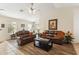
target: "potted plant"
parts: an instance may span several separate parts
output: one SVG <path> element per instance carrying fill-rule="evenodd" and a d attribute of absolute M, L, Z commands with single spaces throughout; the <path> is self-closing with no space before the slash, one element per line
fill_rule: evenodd
<path fill-rule="evenodd" d="M 65 32 L 65 43 L 70 43 L 74 40 L 71 39 L 73 39 L 72 34 L 69 30 L 66 34 Z"/>

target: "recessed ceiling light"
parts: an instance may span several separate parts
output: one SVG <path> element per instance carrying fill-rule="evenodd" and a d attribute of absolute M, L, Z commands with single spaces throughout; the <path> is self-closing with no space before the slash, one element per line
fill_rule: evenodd
<path fill-rule="evenodd" d="M 22 9 L 20 9 L 20 12 L 24 12 L 24 10 Z"/>
<path fill-rule="evenodd" d="M 0 9 L 0 11 L 6 10 L 4 9 Z"/>

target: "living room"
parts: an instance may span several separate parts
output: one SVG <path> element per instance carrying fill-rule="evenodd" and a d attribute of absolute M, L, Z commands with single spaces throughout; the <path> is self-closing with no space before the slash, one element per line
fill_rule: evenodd
<path fill-rule="evenodd" d="M 0 25 L 1 23 L 0 28 L 0 40 L 1 44 L 0 45 L 2 46 L 1 49 L 3 50 L 1 50 L 1 54 L 7 55 L 8 54 L 21 54 L 34 55 L 38 54 L 39 55 L 75 55 L 79 54 L 78 47 L 79 39 L 78 41 L 79 36 L 78 36 L 79 34 L 78 29 L 79 31 L 78 24 L 79 8 L 79 4 L 77 3 L 71 3 L 73 4 L 67 3 L 0 3 Z M 35 37 L 34 38 L 38 36 L 36 34 L 42 33 L 40 34 L 44 33 L 44 31 L 53 29 L 52 30 L 54 31 L 60 31 L 64 32 L 64 37 L 67 32 L 71 33 L 73 38 L 72 45 L 70 44 L 51 44 L 53 45 L 52 50 L 51 48 L 48 52 L 38 48 L 39 47 L 34 47 L 34 41 L 31 42 L 27 44 L 25 44 L 22 46 L 18 46 L 18 42 L 16 43 L 15 41 L 20 37 L 17 37 L 17 39 L 13 36 L 11 36 L 17 32 L 24 30 L 27 31 L 31 32 L 30 34 L 30 36 L 32 32 L 33 33 Z M 50 20 L 55 20 L 55 27 L 51 27 L 49 23 L 50 23 Z M 5 48 L 5 47 L 8 43 L 9 46 L 8 47 L 10 46 L 9 50 L 4 51 L 6 52 L 2 52 Z M 9 53 L 5 51 L 9 51 L 10 49 L 10 53 Z M 68 51 L 67 49 L 69 48 L 70 50 Z M 59 35 L 61 36 L 60 33 Z M 26 43 L 25 40 L 24 42 Z M 49 39 L 48 37 L 47 39 Z M 35 50 L 36 48 L 36 52 Z M 16 51 L 18 52 L 15 52 Z"/>

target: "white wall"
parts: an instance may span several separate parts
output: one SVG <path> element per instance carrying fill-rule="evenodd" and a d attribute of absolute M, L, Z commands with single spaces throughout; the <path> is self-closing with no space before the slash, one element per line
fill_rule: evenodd
<path fill-rule="evenodd" d="M 25 29 L 27 29 L 27 24 L 30 23 L 30 22 L 23 20 L 16 19 L 3 16 L 0 16 L 0 24 L 5 24 L 5 28 L 1 28 L 0 26 L 0 29 L 3 29 L 1 30 L 0 31 L 0 42 L 5 40 L 10 39 L 10 33 L 8 33 L 8 25 L 12 23 L 12 22 L 16 22 L 18 29 L 17 27 L 17 31 L 21 30 L 21 24 L 25 24 L 26 25 Z"/>
<path fill-rule="evenodd" d="M 79 42 L 79 8 L 75 8 L 74 11 L 74 20 L 73 25 L 74 23 L 74 29 L 73 27 L 74 31 L 74 38 L 75 38 L 74 42 Z"/>

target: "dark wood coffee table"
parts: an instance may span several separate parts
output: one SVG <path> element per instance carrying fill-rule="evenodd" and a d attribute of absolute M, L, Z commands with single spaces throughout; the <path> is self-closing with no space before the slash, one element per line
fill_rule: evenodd
<path fill-rule="evenodd" d="M 53 44 L 51 40 L 49 39 L 41 38 L 37 38 L 36 40 L 35 38 L 34 45 L 35 46 L 42 49 L 46 51 L 49 51 L 52 47 Z"/>

